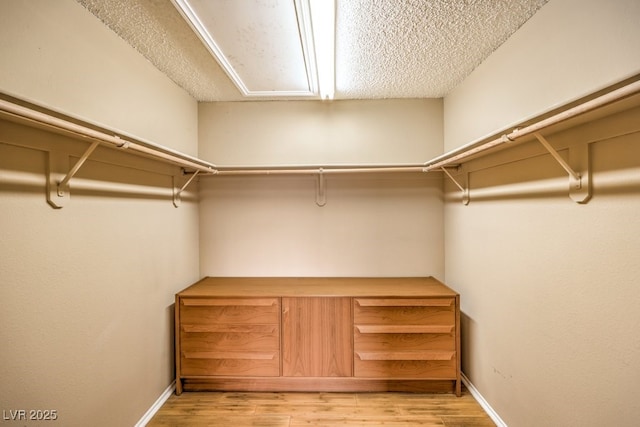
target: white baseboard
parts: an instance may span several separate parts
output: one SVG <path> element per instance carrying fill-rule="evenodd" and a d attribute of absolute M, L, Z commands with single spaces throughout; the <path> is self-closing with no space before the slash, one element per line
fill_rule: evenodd
<path fill-rule="evenodd" d="M 466 376 L 464 373 L 461 373 L 461 377 L 462 381 L 467 388 L 471 394 L 484 410 L 496 425 L 498 427 L 508 427 L 507 425 L 499 416 L 495 411 L 488 403 L 475 387 Z"/>
<path fill-rule="evenodd" d="M 154 403 L 147 411 L 143 416 L 135 425 L 135 427 L 145 427 L 155 414 L 169 398 L 174 392 L 176 384 L 174 380 L 169 386 Z"/>

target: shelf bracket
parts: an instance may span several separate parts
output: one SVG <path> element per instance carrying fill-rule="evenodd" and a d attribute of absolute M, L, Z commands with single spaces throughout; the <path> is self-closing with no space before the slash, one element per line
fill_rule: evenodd
<path fill-rule="evenodd" d="M 460 190 L 462 194 L 462 202 L 464 205 L 468 205 L 470 201 L 469 192 L 468 188 L 466 188 L 457 181 L 449 172 L 445 167 L 441 167 L 441 169 L 451 180 Z"/>
<path fill-rule="evenodd" d="M 320 168 L 317 175 L 316 192 L 316 206 L 322 207 L 326 205 L 326 194 L 325 181 L 324 172 L 322 168 Z"/>
<path fill-rule="evenodd" d="M 569 175 L 569 195 L 571 199 L 578 203 L 584 204 L 591 198 L 589 146 L 587 143 L 569 147 L 569 159 L 573 166 L 568 163 L 550 144 L 542 135 L 536 132 L 534 136 Z"/>
<path fill-rule="evenodd" d="M 196 170 L 186 182 L 179 189 L 176 183 L 177 179 L 174 175 L 173 180 L 173 203 L 176 208 L 181 205 L 181 195 L 188 186 L 198 175 L 200 171 Z M 185 173 L 183 169 L 183 174 Z"/>
<path fill-rule="evenodd" d="M 47 202 L 55 208 L 62 208 L 70 200 L 70 191 L 69 182 L 76 174 L 96 148 L 100 145 L 100 141 L 94 141 L 91 145 L 78 160 L 70 170 L 62 177 L 62 176 L 68 168 L 68 164 L 69 158 L 68 154 L 56 151 L 49 152 L 49 166 L 47 186 L 48 186 L 47 197 Z"/>

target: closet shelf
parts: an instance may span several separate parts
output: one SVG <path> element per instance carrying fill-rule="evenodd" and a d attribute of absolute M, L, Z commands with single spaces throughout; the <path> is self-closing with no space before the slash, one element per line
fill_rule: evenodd
<path fill-rule="evenodd" d="M 213 174 L 217 172 L 215 165 L 172 149 L 120 133 L 111 131 L 55 112 L 24 101 L 13 98 L 7 95 L 0 94 L 0 118 L 25 124 L 34 127 L 43 128 L 89 141 L 92 143 L 69 170 L 68 161 L 68 154 L 55 150 L 49 151 L 49 156 L 47 201 L 53 208 L 61 208 L 68 203 L 70 195 L 69 183 L 99 145 L 104 145 L 121 151 L 175 165 L 181 166 L 183 175 L 191 175 L 183 184 L 178 176 L 173 176 L 173 203 L 177 208 L 181 202 L 181 195 L 189 184 L 200 174 Z"/>
<path fill-rule="evenodd" d="M 58 173 L 50 172 L 49 181 L 50 188 L 48 200 L 51 205 L 58 208 L 64 206 L 69 194 L 69 182 L 97 147 L 103 145 L 125 152 L 180 166 L 184 175 L 191 175 L 187 181 L 173 186 L 173 203 L 179 207 L 181 194 L 197 176 L 228 175 L 281 175 L 304 174 L 317 176 L 316 203 L 320 206 L 324 206 L 326 199 L 324 180 L 325 175 L 343 173 L 373 173 L 442 172 L 452 180 L 462 193 L 463 204 L 469 204 L 469 190 L 464 182 L 460 182 L 446 168 L 457 168 L 466 161 L 487 154 L 497 148 L 503 148 L 526 136 L 534 136 L 554 158 L 569 174 L 569 192 L 574 201 L 584 204 L 590 197 L 588 150 L 584 147 L 571 157 L 581 158 L 579 168 L 566 163 L 539 132 L 543 130 L 640 93 L 640 75 L 627 80 L 627 84 L 601 94 L 536 122 L 513 130 L 487 142 L 485 139 L 468 144 L 438 156 L 424 163 L 412 164 L 368 164 L 312 165 L 248 166 L 218 166 L 203 160 L 166 147 L 136 138 L 66 116 L 28 102 L 0 93 L 0 118 L 33 126 L 46 128 L 93 142 L 69 171 L 60 171 L 60 165 L 64 164 L 59 153 L 50 152 L 50 170 Z"/>
<path fill-rule="evenodd" d="M 439 172 L 446 168 L 454 168 L 471 159 L 486 154 L 492 149 L 513 143 L 517 140 L 530 135 L 538 137 L 540 131 L 622 100 L 634 95 L 640 93 L 640 76 L 635 76 L 628 84 L 609 91 L 605 90 L 602 95 L 578 103 L 571 107 L 562 109 L 557 113 L 521 128 L 517 128 L 488 142 L 484 139 L 465 145 L 436 157 L 424 163 L 404 164 L 355 164 L 333 165 L 310 165 L 306 164 L 290 165 L 255 165 L 217 166 L 217 175 L 298 175 L 321 174 L 355 173 L 404 172 Z M 569 174 L 577 178 L 577 172 L 568 170 Z M 569 165 L 560 165 L 566 169 Z"/>
<path fill-rule="evenodd" d="M 472 157 L 496 147 L 511 143 L 525 136 L 537 134 L 542 130 L 603 107 L 631 96 L 640 93 L 640 79 L 592 99 L 584 102 L 522 128 L 516 128 L 512 131 L 488 142 L 478 141 L 457 148 L 432 159 L 424 164 L 424 171 L 428 172 L 447 167 L 457 166 Z"/>
<path fill-rule="evenodd" d="M 640 93 L 640 76 L 635 76 L 619 87 L 602 91 L 602 94 L 576 102 L 573 106 L 563 108 L 558 112 L 520 128 L 517 127 L 513 130 L 487 142 L 485 139 L 468 144 L 443 154 L 425 163 L 423 172 L 441 171 L 454 183 L 461 193 L 462 204 L 469 205 L 470 197 L 468 185 L 468 173 L 462 172 L 462 182 L 446 169 L 455 168 L 459 169 L 464 162 L 488 154 L 498 148 L 506 148 L 518 140 L 528 136 L 533 136 L 553 158 L 569 174 L 569 181 L 568 190 L 570 198 L 577 203 L 584 204 L 591 198 L 591 175 L 588 143 L 569 147 L 569 157 L 572 163 L 567 162 L 545 138 L 540 132 L 544 130 L 634 96 Z"/>
<path fill-rule="evenodd" d="M 56 130 L 128 152 L 177 165 L 189 170 L 198 171 L 202 173 L 216 173 L 216 165 L 160 145 L 122 134 L 93 126 L 88 123 L 82 124 L 77 120 L 63 116 L 52 111 L 47 111 L 33 104 L 29 105 L 21 105 L 17 102 L 11 102 L 0 95 L 0 116 L 9 120 L 21 122 L 37 127 L 43 127 Z"/>

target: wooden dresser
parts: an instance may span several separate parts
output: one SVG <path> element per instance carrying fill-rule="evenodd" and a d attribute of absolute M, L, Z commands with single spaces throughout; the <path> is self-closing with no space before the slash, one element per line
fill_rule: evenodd
<path fill-rule="evenodd" d="M 265 391 L 388 391 L 453 392 L 460 396 L 460 329 L 459 294 L 433 278 L 215 278 L 207 277 L 176 294 L 175 322 L 176 356 L 176 393 L 193 390 Z"/>

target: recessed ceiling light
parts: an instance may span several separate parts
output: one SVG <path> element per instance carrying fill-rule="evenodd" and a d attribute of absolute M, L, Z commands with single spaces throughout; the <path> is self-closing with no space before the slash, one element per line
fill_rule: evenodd
<path fill-rule="evenodd" d="M 332 99 L 334 95 L 335 77 L 334 65 L 335 27 L 335 0 L 328 0 L 172 0 L 174 4 L 243 95 L 247 97 L 320 97 L 324 99 Z"/>

